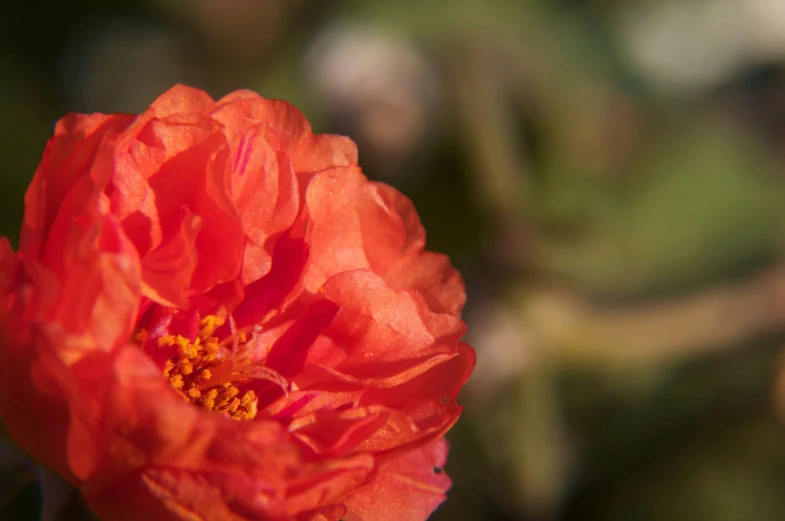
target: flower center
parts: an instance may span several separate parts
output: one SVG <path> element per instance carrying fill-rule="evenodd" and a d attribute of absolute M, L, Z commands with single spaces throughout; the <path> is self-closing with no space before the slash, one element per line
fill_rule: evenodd
<path fill-rule="evenodd" d="M 199 333 L 193 341 L 180 335 L 165 335 L 157 339 L 158 347 L 162 349 L 173 349 L 173 355 L 164 363 L 164 373 L 170 384 L 185 400 L 196 404 L 206 411 L 222 413 L 236 420 L 251 420 L 256 416 L 258 400 L 253 390 L 241 391 L 234 382 L 237 375 L 232 369 L 233 364 L 231 354 L 212 333 L 223 324 L 223 320 L 214 316 L 208 316 L 201 320 Z"/>

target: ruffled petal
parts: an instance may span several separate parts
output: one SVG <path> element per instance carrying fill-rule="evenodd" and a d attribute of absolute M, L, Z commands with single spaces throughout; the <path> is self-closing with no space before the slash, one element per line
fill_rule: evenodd
<path fill-rule="evenodd" d="M 361 404 L 381 404 L 394 408 L 403 408 L 419 400 L 426 400 L 439 401 L 444 403 L 455 400 L 461 388 L 465 384 L 474 368 L 476 361 L 474 350 L 466 344 L 462 343 L 458 347 L 458 355 L 433 366 L 416 377 L 394 387 L 379 387 L 367 389 L 361 400 Z"/>
<path fill-rule="evenodd" d="M 177 304 L 181 305 L 188 296 L 206 292 L 216 285 L 231 281 L 239 274 L 244 246 L 242 226 L 234 206 L 226 191 L 229 151 L 224 137 L 215 123 L 204 115 L 172 115 L 165 119 L 152 119 L 139 130 L 126 150 L 118 155 L 111 198 L 113 210 L 142 255 L 160 248 L 165 238 L 182 243 L 183 234 L 178 233 L 184 212 L 199 216 L 201 226 L 191 242 L 197 256 L 187 292 L 182 286 L 182 275 L 168 283 L 169 287 L 154 287 L 148 283 L 147 297 L 155 299 L 165 295 L 176 295 Z M 164 297 L 159 303 L 172 305 L 173 299 Z M 166 284 L 166 279 L 158 277 L 156 282 Z M 184 256 L 194 255 L 186 250 Z M 153 276 L 146 276 L 146 281 L 152 280 Z M 177 245 L 164 248 L 172 250 Z"/>
<path fill-rule="evenodd" d="M 242 280 L 246 284 L 259 279 L 269 271 L 274 243 L 271 239 L 291 226 L 299 210 L 299 190 L 291 162 L 285 154 L 276 151 L 270 146 L 265 138 L 265 127 L 260 124 L 249 128 L 245 133 L 236 135 L 230 145 L 232 150 L 231 193 L 248 241 L 245 252 Z"/>
<path fill-rule="evenodd" d="M 203 220 L 184 206 L 177 223 L 171 233 L 163 237 L 161 245 L 143 258 L 142 263 L 143 278 L 142 287 L 144 294 L 156 302 L 173 307 L 186 308 L 188 304 L 189 290 L 191 286 L 191 281 L 197 265 L 199 256 L 196 244 L 196 239 Z"/>
<path fill-rule="evenodd" d="M 344 136 L 325 134 L 311 136 L 289 151 L 294 169 L 302 182 L 307 182 L 315 173 L 335 167 L 346 167 L 358 164 L 358 153 L 356 145 L 352 140 Z"/>
<path fill-rule="evenodd" d="M 286 514 L 290 516 L 296 516 L 304 512 L 311 511 L 323 505 L 328 505 L 340 500 L 367 480 L 374 470 L 373 458 L 369 455 L 361 454 L 344 458 L 335 458 L 323 460 L 318 464 L 311 465 L 297 479 L 292 481 L 287 489 Z"/>
<path fill-rule="evenodd" d="M 339 456 L 349 453 L 386 424 L 392 412 L 380 407 L 364 407 L 338 411 L 322 410 L 298 418 L 289 424 L 289 430 L 301 441 L 317 454 L 331 456 Z"/>
<path fill-rule="evenodd" d="M 74 480 L 74 468 L 62 448 L 68 426 L 79 422 L 70 421 L 66 388 L 74 383 L 68 369 L 95 353 L 109 353 L 131 333 L 139 300 L 139 264 L 133 248 L 112 219 L 102 213 L 104 208 L 90 178 L 83 178 L 66 197 L 52 226 L 52 236 L 59 240 L 48 240 L 40 261 L 30 260 L 16 265 L 14 279 L 16 297 L 24 299 L 3 311 L 4 333 L 0 371 L 3 383 L 0 410 L 8 430 L 21 446 L 69 479 Z M 41 418 L 46 418 L 47 429 L 40 429 Z"/>
<path fill-rule="evenodd" d="M 445 317 L 450 323 L 428 320 L 432 314 L 427 308 L 423 309 L 422 301 L 406 291 L 397 291 L 389 287 L 380 276 L 369 270 L 356 270 L 340 273 L 330 278 L 324 285 L 322 295 L 342 307 L 326 334 L 343 347 L 345 357 L 336 368 L 345 372 L 372 365 L 417 359 L 424 356 L 441 353 L 450 353 L 451 349 L 441 347 L 436 343 L 439 337 L 447 336 L 450 332 L 461 333 L 464 327 L 463 322 L 451 317 Z M 316 354 L 308 362 L 321 363 Z M 429 329 L 428 325 L 439 325 L 437 330 Z"/>
<path fill-rule="evenodd" d="M 154 100 L 149 108 L 141 117 L 149 115 L 159 118 L 164 118 L 173 114 L 194 113 L 200 113 L 208 111 L 213 105 L 214 101 L 207 93 L 202 90 L 180 84 L 177 84 L 162 94 Z"/>
<path fill-rule="evenodd" d="M 285 378 L 290 379 L 300 373 L 305 365 L 309 350 L 318 337 L 334 318 L 339 309 L 337 305 L 329 300 L 323 299 L 314 302 L 307 307 L 299 318 L 279 337 L 270 350 L 266 362 L 266 366 L 275 371 Z"/>
<path fill-rule="evenodd" d="M 167 468 L 150 468 L 132 474 L 110 488 L 86 497 L 86 502 L 95 513 L 102 518 L 120 521 L 135 521 L 142 519 L 149 521 L 173 521 L 218 519 L 228 521 L 245 521 L 249 519 L 231 511 L 223 500 L 221 492 L 206 479 L 183 470 Z M 129 509 L 126 505 L 133 505 L 134 509 Z"/>
<path fill-rule="evenodd" d="M 465 303 L 465 286 L 459 272 L 452 267 L 447 256 L 425 251 L 425 232 L 412 202 L 393 187 L 379 183 L 374 183 L 380 195 L 385 201 L 400 217 L 405 227 L 408 239 L 406 247 L 397 261 L 384 275 L 386 282 L 396 289 L 413 289 L 421 293 L 432 311 L 459 316 Z"/>
<path fill-rule="evenodd" d="M 293 293 L 297 293 L 303 267 L 307 261 L 309 249 L 306 243 L 301 239 L 293 239 L 285 235 L 277 242 L 270 272 L 264 277 L 251 283 L 245 287 L 245 293 L 243 301 L 235 308 L 232 314 L 237 327 L 243 328 L 253 324 L 263 323 L 270 314 L 285 309 L 291 299 Z M 221 337 L 225 337 L 230 333 L 228 323 L 216 332 Z"/>
<path fill-rule="evenodd" d="M 289 103 L 281 100 L 271 100 L 263 98 L 257 94 L 246 90 L 239 90 L 218 100 L 210 113 L 211 117 L 225 126 L 227 136 L 231 141 L 238 134 L 245 134 L 251 127 L 261 124 L 268 126 L 272 131 L 268 136 L 268 141 L 273 141 L 272 136 L 275 136 L 275 141 L 270 143 L 275 149 L 288 150 L 296 147 L 311 134 L 311 126 L 302 113 L 295 107 Z"/>
<path fill-rule="evenodd" d="M 294 106 L 284 101 L 266 99 L 251 91 L 241 90 L 230 94 L 217 101 L 210 115 L 225 126 L 227 135 L 232 141 L 239 135 L 243 135 L 255 126 L 260 125 L 269 130 L 265 132 L 270 145 L 277 150 L 285 152 L 291 160 L 293 168 L 302 183 L 306 183 L 314 173 L 334 167 L 356 165 L 358 161 L 357 147 L 353 141 L 347 137 L 327 134 L 314 135 L 310 125 L 302 113 Z"/>
<path fill-rule="evenodd" d="M 458 317 L 465 301 L 464 284 L 458 272 L 451 266 L 447 257 L 425 251 L 425 233 L 411 202 L 393 188 L 370 182 L 355 168 L 337 168 L 315 175 L 307 188 L 306 199 L 309 214 L 314 224 L 312 235 L 312 258 L 306 277 L 306 287 L 315 290 L 334 274 L 358 268 L 369 268 L 383 277 L 390 286 L 396 289 L 409 289 L 419 291 L 433 312 L 446 313 Z"/>
<path fill-rule="evenodd" d="M 20 250 L 29 259 L 39 258 L 59 207 L 66 195 L 81 178 L 100 171 L 94 167 L 100 150 L 106 155 L 107 142 L 129 126 L 135 117 L 130 115 L 113 115 L 95 114 L 87 115 L 71 113 L 63 118 L 57 123 L 54 135 L 48 142 L 42 158 L 25 196 L 25 215 L 20 237 Z"/>
<path fill-rule="evenodd" d="M 345 501 L 348 510 L 345 516 L 345 521 L 425 521 L 430 515 L 446 498 L 446 492 L 451 486 L 451 481 L 442 470 L 448 450 L 446 441 L 441 438 L 417 450 L 396 459 L 381 467 L 373 481 L 368 485 L 360 489 Z"/>
<path fill-rule="evenodd" d="M 90 178 L 82 178 L 63 201 L 52 227 L 52 238 L 47 242 L 39 263 L 28 261 L 28 272 L 33 279 L 31 298 L 26 313 L 37 322 L 55 325 L 71 336 L 79 336 L 72 345 L 62 346 L 61 356 L 79 356 L 94 349 L 108 351 L 129 335 L 136 317 L 140 290 L 140 265 L 133 247 L 112 218 L 103 214 L 106 210 L 103 196 Z M 94 320 L 95 316 L 101 316 L 103 320 Z"/>
<path fill-rule="evenodd" d="M 12 338 L 6 328 L 0 340 L 0 412 L 4 425 L 12 439 L 23 449 L 49 468 L 55 471 L 72 484 L 77 484 L 78 480 L 71 469 L 66 457 L 64 446 L 69 424 L 69 411 L 67 405 L 57 393 L 50 376 L 41 370 L 40 361 L 41 356 L 52 356 L 44 339 L 37 336 L 28 335 Z M 46 428 L 41 428 L 41 418 L 46 418 Z"/>

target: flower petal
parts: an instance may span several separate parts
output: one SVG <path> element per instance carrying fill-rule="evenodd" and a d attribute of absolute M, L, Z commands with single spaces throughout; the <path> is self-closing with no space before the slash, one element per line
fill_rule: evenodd
<path fill-rule="evenodd" d="M 425 234 L 411 201 L 391 187 L 369 182 L 354 168 L 337 168 L 317 174 L 308 186 L 306 200 L 310 216 L 314 223 L 312 234 L 312 260 L 306 275 L 306 287 L 316 289 L 333 274 L 360 268 L 369 268 L 384 278 L 390 286 L 396 289 L 412 289 L 420 292 L 432 311 L 459 316 L 465 300 L 463 280 L 445 256 L 424 251 Z"/>
<path fill-rule="evenodd" d="M 101 518 L 122 521 L 135 521 L 142 519 L 149 521 L 199 521 L 211 519 L 217 519 L 229 521 L 245 521 L 247 518 L 231 511 L 224 502 L 220 491 L 207 480 L 178 469 L 158 468 L 150 468 L 130 475 L 112 487 L 85 498 L 91 509 Z M 133 505 L 134 509 L 129 509 L 127 505 Z"/>
<path fill-rule="evenodd" d="M 460 334 L 464 327 L 462 322 L 446 315 L 447 322 L 429 320 L 433 314 L 421 305 L 421 301 L 408 292 L 395 290 L 387 286 L 382 278 L 369 270 L 354 270 L 335 275 L 325 283 L 322 292 L 323 296 L 341 306 L 340 312 L 325 333 L 345 348 L 346 356 L 336 369 L 349 373 L 354 368 L 383 363 L 410 360 L 439 353 L 450 353 L 449 349 L 437 345 L 437 339 L 451 333 Z M 315 356 L 311 363 L 321 363 Z M 435 331 L 429 326 L 439 326 Z"/>
<path fill-rule="evenodd" d="M 100 151 L 105 154 L 106 143 L 129 125 L 135 118 L 130 115 L 79 114 L 71 113 L 57 122 L 54 135 L 48 142 L 41 161 L 25 196 L 25 214 L 20 239 L 20 249 L 28 259 L 39 258 L 60 204 L 79 179 L 99 170 L 93 167 Z"/>
<path fill-rule="evenodd" d="M 338 311 L 338 306 L 329 300 L 323 299 L 314 302 L 307 307 L 303 313 L 278 339 L 273 345 L 268 355 L 266 363 L 267 367 L 276 371 L 288 379 L 293 378 L 303 369 L 309 349 L 316 339 L 335 317 Z"/>
<path fill-rule="evenodd" d="M 419 400 L 428 400 L 446 402 L 450 400 L 455 400 L 461 388 L 468 379 L 474 367 L 476 359 L 474 350 L 466 344 L 461 343 L 458 348 L 459 354 L 441 363 L 434 365 L 421 374 L 398 385 L 389 387 L 378 387 L 367 389 L 361 400 L 361 404 L 380 404 L 395 408 L 402 408 L 410 405 Z"/>
<path fill-rule="evenodd" d="M 276 306 L 282 310 L 288 304 L 287 299 L 291 293 L 295 292 L 302 272 L 302 268 L 307 261 L 309 249 L 306 243 L 301 239 L 294 239 L 284 236 L 277 243 L 270 272 L 264 277 L 246 286 L 244 299 L 233 312 L 233 316 L 238 328 L 243 328 L 253 324 L 260 323 Z M 226 324 L 216 332 L 220 338 L 229 335 L 229 328 Z"/>
<path fill-rule="evenodd" d="M 202 219 L 183 206 L 179 220 L 170 234 L 164 237 L 160 246 L 144 257 L 142 261 L 143 279 L 143 292 L 156 302 L 173 307 L 186 308 L 188 304 L 189 291 L 192 278 L 198 262 L 198 252 L 196 246 L 196 238 L 202 223 Z"/>
<path fill-rule="evenodd" d="M 348 511 L 345 517 L 345 521 L 425 521 L 436 508 L 444 501 L 446 492 L 451 486 L 451 481 L 441 469 L 447 459 L 447 442 L 441 438 L 419 449 L 390 462 L 381 468 L 373 481 L 368 485 L 362 488 L 345 501 Z"/>
<path fill-rule="evenodd" d="M 198 256 L 188 295 L 206 292 L 217 284 L 233 280 L 239 273 L 244 245 L 242 227 L 232 202 L 226 192 L 229 151 L 224 137 L 214 123 L 204 116 L 172 117 L 166 120 L 152 119 L 138 131 L 127 152 L 119 155 L 115 173 L 112 206 L 118 214 L 142 255 L 158 247 L 165 236 L 176 237 L 171 231 L 178 228 L 184 209 L 200 217 L 202 225 L 194 243 Z M 147 296 L 182 294 L 181 290 L 170 288 L 154 288 Z M 146 217 L 143 227 L 128 228 L 127 218 L 138 219 L 139 212 Z M 131 190 L 132 185 L 143 187 Z"/>
<path fill-rule="evenodd" d="M 239 90 L 218 100 L 210 113 L 211 117 L 225 126 L 227 136 L 231 140 L 238 134 L 243 134 L 258 123 L 263 123 L 273 130 L 276 140 L 271 146 L 283 150 L 294 148 L 311 134 L 311 127 L 305 117 L 296 107 L 282 100 L 271 100 L 263 98 L 257 94 L 246 90 Z"/>
<path fill-rule="evenodd" d="M 299 210 L 299 190 L 296 178 L 289 159 L 284 153 L 273 150 L 265 139 L 265 128 L 261 124 L 249 128 L 245 133 L 236 135 L 230 144 L 233 158 L 232 163 L 231 184 L 232 196 L 242 223 L 245 234 L 249 241 L 245 254 L 243 266 L 243 282 L 247 284 L 259 279 L 269 271 L 274 243 L 266 241 L 291 226 Z"/>
<path fill-rule="evenodd" d="M 289 151 L 293 166 L 302 182 L 307 182 L 314 173 L 336 167 L 344 167 L 358 164 L 358 154 L 356 144 L 350 139 L 344 136 L 325 134 L 311 136 L 302 142 L 295 148 Z"/>
<path fill-rule="evenodd" d="M 205 92 L 199 89 L 180 84 L 176 84 L 153 101 L 150 108 L 140 116 L 143 119 L 149 115 L 159 118 L 164 118 L 170 115 L 188 113 L 199 113 L 207 111 L 213 106 L 214 102 L 212 98 Z"/>
<path fill-rule="evenodd" d="M 28 261 L 28 273 L 35 278 L 46 277 L 48 284 L 34 284 L 27 313 L 37 320 L 56 325 L 72 336 L 79 336 L 68 356 L 93 349 L 110 350 L 130 333 L 137 313 L 140 269 L 135 250 L 111 217 L 102 214 L 106 210 L 103 197 L 91 178 L 82 178 L 65 198 L 51 227 L 52 238 L 47 242 L 39 263 Z M 104 320 L 94 320 L 94 316 L 103 316 Z"/>

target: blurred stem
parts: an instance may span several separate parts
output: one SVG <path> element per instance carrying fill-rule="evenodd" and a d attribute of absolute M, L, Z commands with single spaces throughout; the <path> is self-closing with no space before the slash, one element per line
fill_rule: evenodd
<path fill-rule="evenodd" d="M 639 305 L 617 310 L 596 308 L 574 295 L 556 290 L 547 290 L 525 298 L 525 315 L 541 333 L 544 346 L 552 346 L 563 361 L 572 364 L 605 366 L 660 363 L 683 357 L 704 354 L 740 345 L 754 337 L 780 330 L 785 326 L 785 266 L 778 266 L 760 272 L 747 280 L 712 288 L 705 291 L 663 302 Z"/>
<path fill-rule="evenodd" d="M 525 189 L 524 162 L 516 140 L 506 90 L 492 53 L 477 45 L 467 45 L 461 56 L 461 70 L 458 76 L 458 95 L 468 141 L 471 146 L 472 159 L 478 168 L 473 169 L 478 173 L 476 183 L 481 192 L 482 199 L 489 206 L 510 217 L 517 216 L 521 196 Z"/>
<path fill-rule="evenodd" d="M 514 265 L 528 267 L 533 230 L 530 226 L 531 221 L 526 214 L 527 176 L 528 166 L 520 134 L 516 129 L 513 108 L 499 58 L 492 48 L 471 40 L 456 46 L 449 58 L 447 84 L 454 87 L 455 101 L 469 154 L 474 167 L 470 169 L 480 202 L 500 226 L 500 255 Z"/>
<path fill-rule="evenodd" d="M 520 489 L 520 496 L 527 518 L 540 521 L 555 519 L 566 485 L 566 475 L 568 461 L 567 447 L 558 398 L 555 387 L 555 368 L 550 360 L 543 358 L 523 373 L 518 388 L 518 403 L 512 431 L 515 437 L 514 443 L 507 445 L 514 448 L 514 474 Z"/>

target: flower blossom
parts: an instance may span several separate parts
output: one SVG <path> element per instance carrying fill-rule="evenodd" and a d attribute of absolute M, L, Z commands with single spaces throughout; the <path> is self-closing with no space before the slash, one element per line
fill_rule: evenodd
<path fill-rule="evenodd" d="M 443 500 L 451 482 L 442 469 L 448 449 L 443 436 L 462 412 L 455 398 L 474 366 L 474 351 L 460 340 L 466 329 L 459 317 L 465 298 L 463 281 L 445 256 L 424 250 L 425 234 L 412 203 L 392 187 L 369 181 L 359 170 L 355 145 L 346 137 L 313 134 L 305 117 L 291 105 L 239 90 L 217 101 L 198 89 L 176 85 L 140 115 L 69 114 L 58 123 L 28 190 L 18 252 L 0 238 L 0 414 L 11 437 L 27 452 L 79 488 L 90 508 L 104 520 L 181 520 L 414 521 L 426 519 Z"/>

